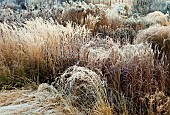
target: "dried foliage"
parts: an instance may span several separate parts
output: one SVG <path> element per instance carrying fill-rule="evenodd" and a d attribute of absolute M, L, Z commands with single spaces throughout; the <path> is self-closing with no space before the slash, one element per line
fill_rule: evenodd
<path fill-rule="evenodd" d="M 170 77 L 170 65 L 169 67 L 170 61 L 170 57 L 169 52 L 170 48 L 169 35 L 170 27 L 168 26 L 164 27 L 166 26 L 153 26 L 140 32 L 139 33 L 137 36 L 137 43 L 142 43 L 140 42 L 146 43 L 150 43 L 155 53 L 155 57 L 160 60 L 162 59 L 164 64 L 166 64 L 168 68 L 167 69 L 168 75 L 169 75 L 166 81 L 167 81 L 166 85 L 167 89 L 166 93 L 170 94 L 169 93 L 169 85 L 168 85 Z"/>
<path fill-rule="evenodd" d="M 151 25 L 156 24 L 160 24 L 164 26 L 170 25 L 169 24 L 168 19 L 166 15 L 159 11 L 155 11 L 146 15 L 145 20 Z"/>
<path fill-rule="evenodd" d="M 141 104 L 142 102 L 141 106 L 142 104 L 143 108 L 147 109 L 145 111 L 145 114 L 156 115 L 161 115 L 159 114 L 164 115 L 169 115 L 170 113 L 170 97 L 167 96 L 163 93 L 165 92 L 155 92 L 155 93 L 151 95 L 152 94 L 148 94 L 143 98 L 141 98 Z"/>
<path fill-rule="evenodd" d="M 141 97 L 145 95 L 150 92 L 155 92 L 158 88 L 158 90 L 165 91 L 165 82 L 167 75 L 165 70 L 164 69 L 164 65 L 162 65 L 156 62 L 155 61 L 153 50 L 148 46 L 143 44 L 127 45 L 121 47 L 121 48 L 116 44 L 111 41 L 107 40 L 95 40 L 97 41 L 92 41 L 82 47 L 81 52 L 81 56 L 82 56 L 81 60 L 84 65 L 89 67 L 93 70 L 99 72 L 103 77 L 100 79 L 106 79 L 107 83 L 107 90 L 109 102 L 114 106 L 115 111 L 119 113 L 120 114 L 126 113 L 127 110 L 129 114 L 136 113 L 138 113 L 139 109 L 139 97 Z M 124 100 L 123 102 L 121 101 Z"/>
<path fill-rule="evenodd" d="M 64 71 L 68 67 L 76 63 L 79 56 L 79 48 L 90 39 L 88 36 L 88 31 L 83 27 L 75 26 L 77 27 L 72 27 L 72 23 L 68 23 L 66 28 L 59 24 L 55 25 L 48 21 L 44 21 L 40 18 L 33 21 L 27 21 L 23 28 L 18 28 L 14 25 L 10 26 L 6 24 L 0 24 L 1 30 L 0 52 L 1 56 L 1 74 L 3 81 L 7 80 L 9 85 L 15 86 L 19 86 L 24 84 L 28 82 L 36 81 L 36 83 L 43 82 L 48 82 L 53 80 L 55 76 Z M 15 84 L 14 80 L 15 81 L 23 81 Z"/>
<path fill-rule="evenodd" d="M 54 87 L 62 92 L 66 97 L 70 99 L 71 103 L 73 106 L 78 108 L 78 110 L 83 111 L 86 113 L 90 112 L 89 111 L 89 109 L 93 109 L 94 106 L 100 105 L 102 99 L 103 100 L 105 95 L 104 82 L 103 84 L 99 76 L 94 72 L 88 69 L 83 67 L 74 66 L 69 68 L 61 75 L 62 76 L 56 78 L 55 82 L 53 82 Z"/>
<path fill-rule="evenodd" d="M 131 4 L 119 3 L 110 4 L 110 6 L 103 4 L 95 4 L 82 2 L 64 3 L 60 6 L 54 6 L 50 8 L 45 4 L 36 9 L 30 6 L 28 10 L 19 12 L 8 9 L 0 9 L 0 89 L 11 89 L 17 87 L 28 86 L 32 85 L 31 89 L 36 89 L 37 85 L 44 82 L 48 83 L 52 83 L 53 87 L 46 84 L 40 85 L 37 91 L 32 93 L 35 98 L 27 98 L 23 97 L 22 92 L 16 94 L 13 98 L 9 95 L 12 100 L 6 100 L 7 98 L 3 96 L 0 102 L 5 103 L 0 105 L 5 107 L 14 104 L 15 107 L 22 106 L 28 101 L 32 104 L 31 109 L 24 106 L 25 112 L 31 114 L 32 110 L 37 114 L 53 114 L 46 112 L 50 109 L 55 110 L 50 112 L 61 114 L 90 114 L 99 115 L 104 114 L 108 115 L 115 114 L 119 114 L 129 115 L 138 114 L 142 115 L 149 114 L 169 114 L 169 110 L 170 68 L 168 64 L 170 64 L 170 40 L 169 33 L 170 29 L 168 17 L 160 11 L 156 11 L 149 13 L 152 9 L 143 9 L 147 5 L 151 6 L 154 1 L 145 1 L 147 4 L 142 4 L 144 1 L 136 1 L 143 6 L 138 8 L 146 11 L 143 16 L 137 12 L 132 14 Z M 21 97 L 23 99 L 21 105 L 18 105 L 19 101 L 14 100 Z M 19 113 L 13 111 L 14 114 L 24 113 L 19 108 Z M 134 1 L 133 7 L 135 10 L 137 4 Z M 37 105 L 38 100 L 42 103 Z"/>
<path fill-rule="evenodd" d="M 69 100 L 68 102 L 66 98 L 65 100 L 62 96 L 54 87 L 47 84 L 41 84 L 36 91 L 26 90 L 25 90 L 5 91 L 1 92 L 0 96 L 1 96 L 0 102 L 6 105 L 2 105 L 1 103 L 0 112 L 2 114 L 47 114 L 54 115 L 57 113 L 58 115 L 62 115 L 64 114 L 69 115 L 67 114 L 81 115 L 82 113 L 80 112 L 75 108 L 71 105 L 69 104 Z"/>
<path fill-rule="evenodd" d="M 121 43 L 119 44 L 124 45 L 128 43 L 130 44 L 134 44 L 135 39 L 136 35 L 136 31 L 131 27 L 127 27 L 125 28 L 120 28 L 116 29 L 114 35 L 114 39 L 112 39 L 116 42 Z"/>

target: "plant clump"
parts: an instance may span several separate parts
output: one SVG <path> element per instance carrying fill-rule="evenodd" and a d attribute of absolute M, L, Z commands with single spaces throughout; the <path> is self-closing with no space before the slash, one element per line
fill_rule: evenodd
<path fill-rule="evenodd" d="M 72 66 L 73 67 L 69 67 L 61 76 L 56 78 L 55 82 L 53 82 L 53 86 L 57 89 L 61 91 L 62 91 L 63 94 L 70 99 L 71 103 L 74 107 L 76 107 L 81 111 L 87 112 L 90 110 L 88 109 L 93 109 L 93 107 L 100 104 L 100 101 L 105 97 L 103 97 L 105 92 L 104 88 L 104 84 L 101 80 L 99 75 L 98 75 L 94 72 L 84 67 Z"/>

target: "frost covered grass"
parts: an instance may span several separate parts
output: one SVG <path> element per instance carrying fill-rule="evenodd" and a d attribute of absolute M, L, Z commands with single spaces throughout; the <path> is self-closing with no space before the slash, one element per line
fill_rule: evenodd
<path fill-rule="evenodd" d="M 53 115 L 57 113 L 58 115 L 69 114 L 80 115 L 81 113 L 75 108 L 70 105 L 69 104 L 62 96 L 55 88 L 47 84 L 41 84 L 36 91 L 26 90 L 20 90 L 6 91 L 1 92 L 1 97 L 0 102 L 4 104 L 3 106 L 1 103 L 0 108 L 0 110 L 1 114 L 5 115 L 6 114 L 48 114 Z"/>
<path fill-rule="evenodd" d="M 155 58 L 154 56 L 154 52 L 153 51 L 149 45 L 140 44 L 130 45 L 125 45 L 121 47 L 115 43 L 114 44 L 112 40 L 96 40 L 94 41 L 90 41 L 89 43 L 82 47 L 81 54 L 82 65 L 90 68 L 95 71 L 99 74 L 102 75 L 102 79 L 107 83 L 106 91 L 107 89 L 107 96 L 111 105 L 115 107 L 114 109 L 117 113 L 122 114 L 126 112 L 130 113 L 128 114 L 134 113 L 138 113 L 140 109 L 145 109 L 138 107 L 141 103 L 139 99 L 144 96 L 148 94 L 151 94 L 158 90 L 159 91 L 166 91 L 167 70 L 164 67 L 166 66 L 161 63 L 158 63 Z M 145 111 L 141 110 L 141 113 Z"/>
<path fill-rule="evenodd" d="M 68 67 L 75 64 L 78 60 L 79 48 L 89 39 L 88 34 L 88 30 L 83 27 L 77 26 L 73 28 L 71 23 L 68 23 L 66 27 L 64 27 L 61 25 L 55 25 L 50 22 L 44 21 L 40 18 L 33 21 L 27 21 L 23 28 L 18 28 L 14 26 L 16 25 L 10 26 L 7 24 L 0 24 L 1 30 L 0 52 L 1 58 L 1 70 L 2 80 L 9 85 L 16 86 L 22 86 L 27 83 L 36 82 L 37 84 L 41 82 L 49 82 L 53 80 L 59 73 L 64 71 Z"/>
<path fill-rule="evenodd" d="M 115 4 L 110 6 L 98 4 L 96 5 L 77 2 L 71 4 L 63 3 L 63 7 L 23 13 L 26 18 L 20 17 L 21 21 L 12 20 L 7 16 L 7 20 L 0 23 L 0 86 L 1 90 L 0 97 L 0 113 L 9 114 L 72 114 L 82 115 L 86 114 L 99 115 L 104 114 L 108 115 L 117 114 L 131 115 L 136 114 L 163 114 L 167 115 L 170 113 L 169 106 L 169 98 L 170 94 L 169 90 L 170 72 L 170 57 L 169 53 L 170 47 L 169 32 L 170 28 L 167 16 L 158 11 L 142 16 L 136 14 L 132 14 L 130 6 L 123 4 Z M 23 90 L 3 91 L 8 89 L 23 88 L 31 90 Z M 10 10 L 3 11 L 15 15 Z M 42 83 L 49 83 L 47 84 L 40 84 Z"/>

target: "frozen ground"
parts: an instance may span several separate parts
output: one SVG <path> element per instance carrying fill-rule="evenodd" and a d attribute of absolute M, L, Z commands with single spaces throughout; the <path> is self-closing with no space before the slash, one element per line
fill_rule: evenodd
<path fill-rule="evenodd" d="M 65 101 L 57 92 L 52 89 L 50 89 L 51 87 L 47 85 L 45 86 L 48 86 L 44 88 L 44 87 L 40 89 L 40 88 L 36 91 L 24 90 L 20 90 L 4 91 L 0 92 L 0 114 L 3 115 L 56 115 L 57 112 L 57 115 L 72 114 L 70 109 L 69 106 L 66 105 Z"/>

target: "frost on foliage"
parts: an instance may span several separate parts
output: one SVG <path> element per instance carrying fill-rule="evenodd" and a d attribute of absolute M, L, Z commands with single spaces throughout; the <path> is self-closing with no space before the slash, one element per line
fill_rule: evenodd
<path fill-rule="evenodd" d="M 58 92 L 53 86 L 46 84 L 48 83 L 42 83 L 44 84 L 40 84 L 38 88 L 37 92 L 50 92 L 52 94 L 57 94 Z"/>
<path fill-rule="evenodd" d="M 139 43 L 150 43 L 155 53 L 155 56 L 159 59 L 164 58 L 164 57 L 165 55 L 165 59 L 164 59 L 165 63 L 168 63 L 170 64 L 170 52 L 169 54 L 170 48 L 170 36 L 169 32 L 170 30 L 170 26 L 153 26 L 149 28 L 141 31 L 139 33 L 137 36 L 137 38 L 136 42 Z M 170 70 L 170 66 L 169 68 L 168 72 Z M 169 64 L 165 64 L 167 65 Z"/>
<path fill-rule="evenodd" d="M 80 110 L 85 110 L 92 109 L 95 105 L 100 103 L 99 101 L 101 100 L 104 92 L 104 85 L 100 79 L 100 75 L 99 77 L 95 72 L 83 67 L 73 66 L 69 68 L 58 78 L 56 78 L 55 82 L 53 82 L 54 87 L 60 91 L 64 93 L 65 97 L 66 95 L 68 99 L 70 99 L 72 105 L 76 107 Z"/>
<path fill-rule="evenodd" d="M 119 57 L 120 58 L 121 58 L 119 50 L 118 45 L 116 45 L 111 39 L 105 40 L 97 39 L 93 41 L 91 41 L 85 45 L 81 48 L 80 56 L 80 60 L 83 62 L 87 63 L 89 67 L 94 66 L 96 66 L 100 68 L 104 65 L 101 64 L 105 63 L 110 62 L 113 64 L 115 64 Z"/>
<path fill-rule="evenodd" d="M 129 62 L 132 63 L 138 60 L 139 61 L 146 60 L 150 58 L 151 58 L 151 63 L 153 59 L 153 54 L 152 50 L 149 46 L 142 44 L 138 44 L 132 45 L 128 44 L 120 47 L 121 46 L 115 43 L 110 39 L 106 40 L 97 40 L 91 41 L 85 45 L 81 48 L 80 57 L 80 61 L 86 65 L 86 66 L 94 68 L 97 67 L 98 69 L 102 69 L 105 65 L 111 65 L 111 66 L 119 64 L 128 64 Z"/>
<path fill-rule="evenodd" d="M 143 30 L 138 33 L 136 42 L 139 43 L 143 42 L 144 43 L 148 42 L 152 42 L 154 41 L 159 43 L 164 42 L 162 41 L 168 38 L 169 38 L 169 34 L 170 28 L 169 26 L 164 26 L 154 25 L 156 26 L 152 26 L 147 29 Z"/>
<path fill-rule="evenodd" d="M 160 24 L 164 26 L 167 26 L 169 24 L 168 19 L 166 15 L 159 11 L 155 11 L 155 12 L 150 13 L 146 15 L 145 20 L 150 24 Z"/>
<path fill-rule="evenodd" d="M 11 115 L 18 114 L 16 115 L 25 114 L 34 114 L 49 115 L 53 115 L 57 113 L 57 115 L 69 114 L 74 113 L 74 111 L 70 111 L 72 110 L 72 107 L 67 104 L 66 100 L 63 99 L 60 93 L 52 86 L 45 83 L 39 85 L 38 90 L 34 91 L 28 90 L 17 90 L 5 91 L 0 93 L 1 98 L 0 101 L 0 113 L 3 115 Z M 68 111 L 69 109 L 71 110 L 69 111 Z M 61 105 L 62 103 L 62 107 Z M 67 111 L 66 110 L 67 108 Z"/>
<path fill-rule="evenodd" d="M 114 3 L 116 4 L 112 4 L 112 6 L 111 6 L 113 11 L 118 14 L 123 16 L 127 16 L 131 14 L 130 10 L 131 12 L 131 6 L 129 4 L 121 3 Z"/>

